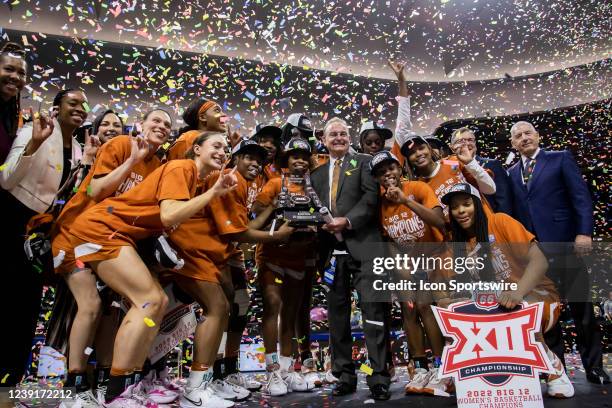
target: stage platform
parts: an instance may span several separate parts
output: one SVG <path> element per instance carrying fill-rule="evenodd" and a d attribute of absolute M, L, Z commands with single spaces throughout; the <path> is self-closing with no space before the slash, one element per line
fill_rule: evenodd
<path fill-rule="evenodd" d="M 306 393 L 291 393 L 282 397 L 270 397 L 264 396 L 260 393 L 255 393 L 249 401 L 237 404 L 236 407 L 273 407 L 286 408 L 300 407 L 309 408 L 348 407 L 352 408 L 375 405 L 381 407 L 414 407 L 433 408 L 456 407 L 456 400 L 454 396 L 449 398 L 424 396 L 404 396 L 404 386 L 407 382 L 406 371 L 402 371 L 399 382 L 392 384 L 391 389 L 392 394 L 390 400 L 382 402 L 375 402 L 371 399 L 368 387 L 365 382 L 365 374 L 360 374 L 357 392 L 351 395 L 340 397 L 332 397 L 331 392 L 331 386 L 325 386 Z M 603 386 L 594 385 L 586 381 L 585 373 L 577 371 L 572 378 L 577 393 L 573 399 L 562 400 L 544 397 L 544 406 L 558 408 L 599 408 L 612 406 L 612 385 Z"/>

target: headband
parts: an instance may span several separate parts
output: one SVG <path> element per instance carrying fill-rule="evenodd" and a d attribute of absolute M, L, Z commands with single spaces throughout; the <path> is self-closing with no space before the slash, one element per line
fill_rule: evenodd
<path fill-rule="evenodd" d="M 198 115 L 206 111 L 216 105 L 216 103 L 208 100 L 202 104 L 198 111 Z"/>

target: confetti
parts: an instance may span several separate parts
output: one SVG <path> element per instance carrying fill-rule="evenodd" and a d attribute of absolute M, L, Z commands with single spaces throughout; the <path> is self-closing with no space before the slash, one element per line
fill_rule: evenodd
<path fill-rule="evenodd" d="M 148 317 L 145 317 L 144 319 L 144 323 L 151 328 L 156 326 L 154 325 L 156 325 L 154 321 Z"/>
<path fill-rule="evenodd" d="M 93 351 L 93 349 L 89 347 L 86 347 L 85 351 L 84 349 L 84 354 L 90 356 Z"/>
<path fill-rule="evenodd" d="M 368 375 L 372 375 L 373 373 L 373 369 L 365 364 L 362 364 L 359 370 L 364 373 Z"/>

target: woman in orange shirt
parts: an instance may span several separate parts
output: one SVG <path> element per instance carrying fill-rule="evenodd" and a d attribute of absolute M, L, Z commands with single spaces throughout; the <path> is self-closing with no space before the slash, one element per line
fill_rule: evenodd
<path fill-rule="evenodd" d="M 226 144 L 224 137 L 213 135 L 198 138 L 192 149 L 194 160 L 173 160 L 158 168 L 135 187 L 119 196 L 110 197 L 90 208 L 76 218 L 70 229 L 71 241 L 77 262 L 88 263 L 96 273 L 109 287 L 129 300 L 131 305 L 117 333 L 111 373 L 106 396 L 110 402 L 106 407 L 121 407 L 126 405 L 130 399 L 132 388 L 126 389 L 131 375 L 135 369 L 140 370 L 163 317 L 167 301 L 165 294 L 136 251 L 136 242 L 157 235 L 187 220 L 207 206 L 214 197 L 226 194 L 237 186 L 234 174 L 222 174 L 207 192 L 196 195 L 197 184 L 215 170 L 223 169 Z"/>
<path fill-rule="evenodd" d="M 253 134 L 249 137 L 260 145 L 265 148 L 268 153 L 265 162 L 263 172 L 264 181 L 267 181 L 273 178 L 280 178 L 281 174 L 281 162 L 283 155 L 281 140 L 282 130 L 274 125 L 257 124 Z"/>
<path fill-rule="evenodd" d="M 229 260 L 235 249 L 233 242 L 259 242 L 276 243 L 287 240 L 294 229 L 284 225 L 271 235 L 266 231 L 261 231 L 250 227 L 253 223 L 262 224 L 258 219 L 249 224 L 247 211 L 248 201 L 248 181 L 237 168 L 228 172 L 236 178 L 236 188 L 225 196 L 215 198 L 204 208 L 167 235 L 184 262 L 184 266 L 180 269 L 172 271 L 176 283 L 199 303 L 205 311 L 206 319 L 196 327 L 194 346 L 194 355 L 187 387 L 179 403 L 184 407 L 197 406 L 197 400 L 203 401 L 204 405 L 218 402 L 216 397 L 234 400 L 242 400 L 249 397 L 249 391 L 240 386 L 226 382 L 221 378 L 213 378 L 213 367 L 222 336 L 227 327 L 229 315 L 230 301 L 234 297 L 232 277 L 228 265 Z M 243 152 L 256 152 L 263 157 L 262 148 L 252 141 L 242 141 Z M 206 189 L 216 180 L 212 177 L 201 188 Z M 217 137 L 224 138 L 224 134 L 216 133 Z M 208 134 L 204 133 L 195 143 Z M 250 143 L 250 149 L 244 145 Z"/>
<path fill-rule="evenodd" d="M 471 184 L 463 183 L 452 187 L 441 200 L 450 207 L 450 219 L 453 242 L 461 243 L 465 242 L 465 246 L 456 247 L 455 257 L 471 256 L 484 258 L 482 271 L 476 271 L 475 278 L 486 281 L 503 281 L 517 284 L 517 290 L 501 291 L 497 300 L 500 306 L 511 310 L 524 301 L 528 303 L 543 302 L 542 327 L 536 336 L 546 350 L 555 372 L 547 377 L 547 391 L 549 396 L 560 398 L 568 398 L 574 396 L 574 388 L 566 374 L 561 360 L 546 346 L 542 333 L 553 327 L 559 315 L 559 295 L 553 283 L 546 275 L 548 264 L 546 257 L 539 247 L 534 236 L 518 221 L 504 213 L 491 213 L 482 205 L 480 193 Z"/>
<path fill-rule="evenodd" d="M 370 163 L 371 172 L 377 179 L 381 187 L 381 208 L 380 221 L 384 235 L 393 242 L 391 250 L 393 256 L 399 253 L 419 256 L 423 254 L 428 257 L 438 256 L 445 251 L 442 249 L 444 221 L 440 202 L 428 185 L 420 181 L 409 181 L 402 178 L 402 171 L 399 160 L 390 152 L 382 151 L 374 155 Z M 443 338 L 430 306 L 438 295 L 426 290 L 408 294 L 404 299 L 400 298 L 405 332 L 407 337 L 411 357 L 415 365 L 415 372 L 405 389 L 407 394 L 421 393 L 428 383 L 431 376 L 423 342 L 423 325 L 435 359 L 441 357 L 444 344 Z M 416 278 L 438 280 L 438 271 L 419 271 L 397 271 L 400 278 L 410 280 L 416 273 Z"/>
<path fill-rule="evenodd" d="M 416 135 L 412 129 L 410 101 L 410 92 L 406 84 L 406 79 L 404 75 L 404 64 L 389 61 L 389 65 L 397 77 L 398 83 L 398 113 L 396 125 L 395 142 L 392 150 L 398 157 L 403 166 L 411 176 L 428 184 L 434 191 L 437 197 L 441 198 L 453 185 L 467 181 L 475 186 L 484 194 L 494 194 L 496 190 L 494 181 L 488 173 L 480 166 L 475 158 L 475 151 L 470 151 L 466 145 L 457 146 L 455 153 L 457 158 L 448 158 L 442 159 L 433 153 L 433 149 L 425 139 Z M 444 215 L 448 216 L 448 210 L 443 206 Z M 399 157 L 400 152 L 403 157 Z"/>
<path fill-rule="evenodd" d="M 143 137 L 117 136 L 112 138 L 100 148 L 93 167 L 81 184 L 77 192 L 67 203 L 57 220 L 52 242 L 55 272 L 63 276 L 77 303 L 77 311 L 70 331 L 67 385 L 72 386 L 76 384 L 77 392 L 88 393 L 89 387 L 85 373 L 89 356 L 87 351 L 92 345 L 101 309 L 101 301 L 96 283 L 96 278 L 90 269 L 76 262 L 74 256 L 74 249 L 71 244 L 69 231 L 75 219 L 86 210 L 111 195 L 118 196 L 129 190 L 140 182 L 161 165 L 160 161 L 155 155 L 159 147 L 166 142 L 170 134 L 172 122 L 170 116 L 164 110 L 153 110 L 144 115 L 142 125 Z M 102 120 L 111 121 L 110 116 L 107 111 Z M 113 132 L 111 128 L 104 136 L 111 136 Z"/>
<path fill-rule="evenodd" d="M 313 388 L 314 384 L 309 383 L 299 374 L 293 371 L 292 340 L 295 336 L 295 324 L 302 307 L 308 307 L 310 300 L 304 298 L 306 286 L 304 280 L 311 279 L 315 266 L 315 236 L 311 228 L 306 228 L 301 238 L 294 237 L 291 242 L 283 246 L 263 244 L 257 255 L 258 276 L 264 302 L 263 331 L 264 345 L 266 349 L 266 362 L 269 378 L 264 390 L 272 396 L 284 395 L 289 391 L 305 391 Z M 286 165 L 289 174 L 286 178 L 288 194 L 304 194 L 304 185 L 290 182 L 290 175 L 302 177 L 309 171 L 311 152 L 310 144 L 302 138 L 294 138 L 285 146 Z M 282 190 L 282 178 L 273 178 L 267 182 L 257 197 L 253 206 L 253 212 L 259 214 L 276 206 L 276 201 Z M 280 343 L 280 358 L 277 352 L 277 343 Z M 278 324 L 280 314 L 280 334 Z"/>
<path fill-rule="evenodd" d="M 192 146 L 195 139 L 204 131 L 219 132 L 226 132 L 228 128 L 227 126 L 228 118 L 218 103 L 204 98 L 200 98 L 191 102 L 182 115 L 184 121 L 187 125 L 179 130 L 179 137 L 169 149 L 167 156 L 167 160 L 179 159 L 183 159 Z"/>

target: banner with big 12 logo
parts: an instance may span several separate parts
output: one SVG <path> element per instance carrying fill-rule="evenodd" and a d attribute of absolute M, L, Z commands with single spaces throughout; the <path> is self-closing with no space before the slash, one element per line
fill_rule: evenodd
<path fill-rule="evenodd" d="M 494 294 L 488 291 L 474 294 L 474 299 L 453 304 L 446 309 L 432 306 L 437 321 L 444 336 L 452 338 L 452 343 L 444 347 L 439 378 L 452 377 L 455 383 L 458 408 L 489 408 L 516 407 L 531 408 L 544 406 L 539 378 L 540 373 L 553 372 L 552 366 L 541 343 L 535 339 L 535 334 L 540 331 L 543 307 L 543 303 L 522 304 L 510 312 L 500 307 Z"/>

